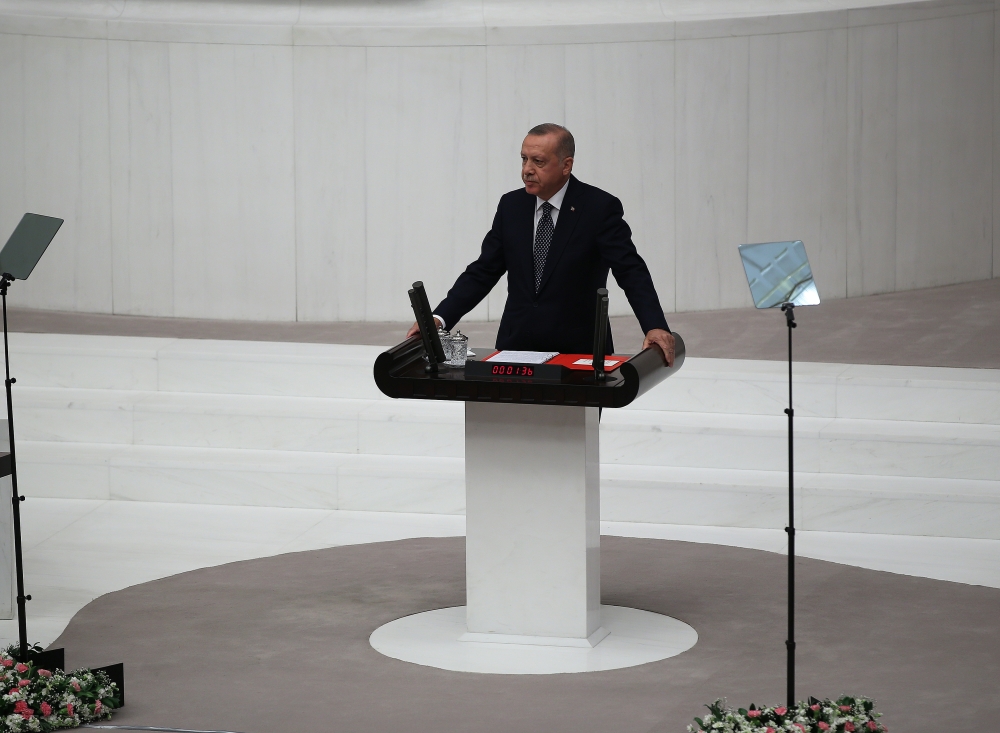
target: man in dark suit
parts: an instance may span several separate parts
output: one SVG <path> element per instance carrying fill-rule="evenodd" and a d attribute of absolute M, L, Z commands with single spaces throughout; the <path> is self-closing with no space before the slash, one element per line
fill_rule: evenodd
<path fill-rule="evenodd" d="M 596 290 L 606 286 L 609 269 L 625 293 L 645 335 L 643 349 L 655 344 L 661 349 L 668 364 L 674 363 L 674 343 L 647 267 L 631 240 L 631 231 L 624 220 L 622 203 L 610 194 L 582 182 L 571 175 L 576 145 L 570 132 L 560 125 L 542 124 L 530 130 L 521 149 L 523 187 L 502 196 L 491 229 L 484 239 L 480 257 L 463 272 L 433 314 L 442 326 L 450 329 L 488 294 L 506 271 L 508 275 L 508 295 L 495 346 L 502 349 L 588 353 L 592 351 Z M 615 351 L 609 325 L 606 351 Z M 407 336 L 418 333 L 415 323 Z"/>

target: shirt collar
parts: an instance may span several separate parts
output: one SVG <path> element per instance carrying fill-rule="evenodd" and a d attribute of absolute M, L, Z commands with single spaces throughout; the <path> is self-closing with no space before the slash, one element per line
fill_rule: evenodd
<path fill-rule="evenodd" d="M 548 201 L 557 211 L 560 210 L 569 184 L 569 178 L 560 190 L 551 197 Z M 536 212 L 541 207 L 544 202 L 542 199 L 536 196 Z"/>

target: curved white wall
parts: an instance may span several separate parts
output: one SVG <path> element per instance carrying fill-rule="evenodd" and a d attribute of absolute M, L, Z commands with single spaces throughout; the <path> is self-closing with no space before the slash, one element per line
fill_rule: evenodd
<path fill-rule="evenodd" d="M 870 2 L 856 10 L 845 0 L 547 0 L 397 0 L 387 3 L 257 0 L 0 0 L 0 240 L 26 210 L 63 217 L 67 222 L 31 279 L 12 288 L 12 304 L 44 308 L 128 314 L 275 320 L 407 320 L 406 287 L 423 278 L 435 300 L 475 255 L 500 194 L 518 186 L 519 144 L 528 127 L 544 120 L 565 123 L 578 137 L 577 175 L 619 195 L 668 311 L 749 305 L 735 246 L 741 242 L 801 237 L 807 244 L 823 297 L 830 299 L 1000 276 L 1000 186 L 994 186 L 994 149 L 1000 149 L 1000 2 Z M 469 317 L 498 319 L 504 299 L 501 287 Z M 612 298 L 617 312 L 628 311 L 621 296 Z"/>

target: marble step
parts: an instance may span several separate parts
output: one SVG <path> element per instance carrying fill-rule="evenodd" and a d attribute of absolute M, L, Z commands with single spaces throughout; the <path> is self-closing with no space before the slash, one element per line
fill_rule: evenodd
<path fill-rule="evenodd" d="M 795 416 L 795 467 L 803 472 L 887 476 L 966 479 L 1000 481 L 1000 426 L 953 423 L 817 418 Z M 780 470 L 787 465 L 787 417 L 781 417 L 630 410 L 607 413 L 601 427 L 601 464 L 615 464 L 718 469 Z"/>
<path fill-rule="evenodd" d="M 386 400 L 372 380 L 372 363 L 382 347 L 365 346 L 223 341 L 16 333 L 11 335 L 12 373 L 23 387 L 70 388 Z M 1000 370 L 990 370 L 799 363 L 795 365 L 795 407 L 798 416 L 986 424 L 1000 424 Z M 780 362 L 691 358 L 677 374 L 637 401 L 634 409 L 780 416 L 787 405 L 787 364 Z"/>
<path fill-rule="evenodd" d="M 464 456 L 464 418 L 461 404 L 443 402 L 370 400 L 98 390 L 20 388 L 15 391 L 16 434 L 23 440 L 356 454 L 455 457 Z M 1000 426 L 953 423 L 796 417 L 796 466 L 806 472 L 978 479 L 1000 479 Z M 759 470 L 779 470 L 786 462 L 786 417 L 640 410 L 606 411 L 602 421 L 601 455 L 603 463 Z"/>
<path fill-rule="evenodd" d="M 272 450 L 268 451 L 209 448 L 18 441 L 19 488 L 25 496 L 146 501 L 453 514 L 464 513 L 464 460 L 434 457 L 343 454 Z"/>
<path fill-rule="evenodd" d="M 25 440 L 244 449 L 455 457 L 464 457 L 464 408 L 460 403 L 446 402 L 313 398 L 274 396 L 81 389 L 19 388 L 14 392 L 16 436 Z"/>
<path fill-rule="evenodd" d="M 360 399 L 387 399 L 377 389 L 372 376 L 373 362 L 383 348 L 367 346 L 126 337 L 15 333 L 10 336 L 12 373 L 19 386 L 232 394 L 295 396 Z"/>
<path fill-rule="evenodd" d="M 811 530 L 1000 539 L 1000 481 L 882 476 L 795 471 L 796 527 Z M 601 518 L 608 521 L 646 521 L 671 524 L 744 527 L 779 529 L 788 524 L 788 475 L 785 471 L 765 471 L 602 464 Z"/>
<path fill-rule="evenodd" d="M 464 463 L 463 459 L 371 455 L 23 441 L 19 445 L 19 477 L 22 491 L 29 497 L 54 497 L 457 514 L 464 513 Z M 803 529 L 1000 539 L 1000 482 L 813 473 L 796 472 L 797 525 Z M 602 468 L 602 519 L 617 521 L 780 529 L 787 523 L 787 472 L 604 464 Z"/>
<path fill-rule="evenodd" d="M 798 417 L 817 417 L 981 424 L 1000 424 L 1000 370 L 834 364 L 801 362 L 794 365 L 793 404 Z M 688 358 L 680 371 L 626 409 L 783 416 L 788 404 L 787 362 Z"/>
<path fill-rule="evenodd" d="M 372 454 L 459 457 L 464 456 L 463 407 L 456 403 L 95 390 L 18 388 L 15 401 L 17 435 L 24 440 Z M 942 477 L 995 480 L 1000 477 L 1000 426 L 953 423 L 796 417 L 796 466 L 807 472 Z M 606 411 L 602 423 L 602 459 L 603 463 L 762 470 L 775 470 L 785 464 L 787 420 L 783 417 L 641 410 Z"/>

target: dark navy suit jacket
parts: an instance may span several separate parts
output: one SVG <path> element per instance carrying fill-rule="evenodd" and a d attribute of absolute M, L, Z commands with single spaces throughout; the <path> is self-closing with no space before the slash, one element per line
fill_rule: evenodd
<path fill-rule="evenodd" d="M 625 293 L 644 333 L 655 328 L 669 330 L 648 269 L 632 242 L 630 228 L 624 220 L 622 204 L 615 196 L 571 177 L 559 214 L 538 294 L 534 288 L 533 245 L 536 197 L 519 188 L 502 196 L 491 229 L 483 241 L 481 255 L 460 276 L 434 312 L 442 317 L 450 330 L 491 291 L 504 273 L 508 272 L 508 295 L 495 347 L 502 349 L 592 353 L 597 288 L 606 287 L 609 268 Z M 606 353 L 615 353 L 609 325 Z"/>

